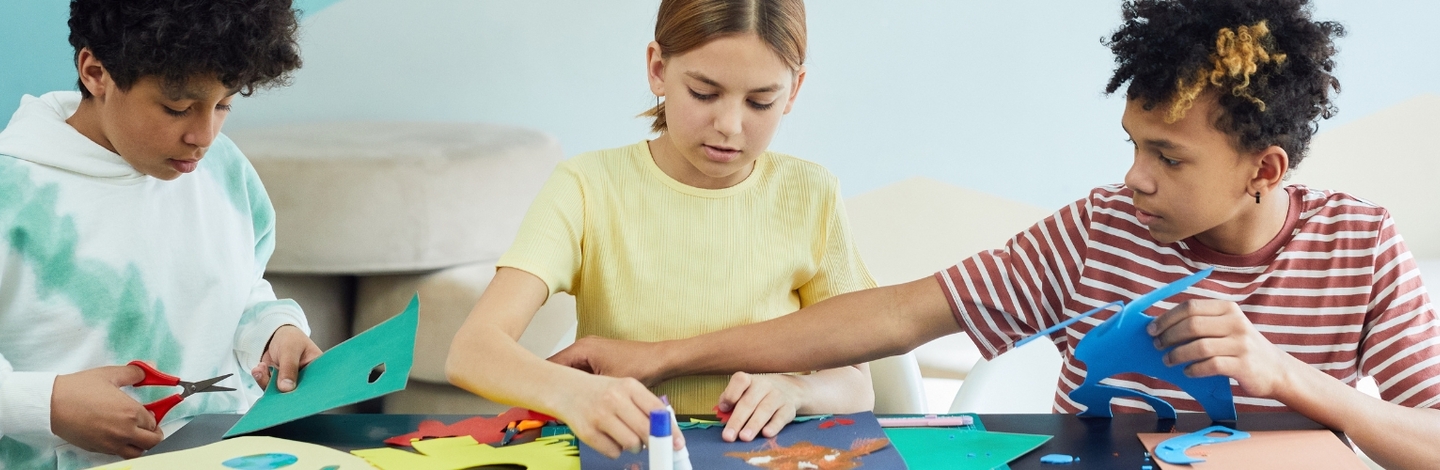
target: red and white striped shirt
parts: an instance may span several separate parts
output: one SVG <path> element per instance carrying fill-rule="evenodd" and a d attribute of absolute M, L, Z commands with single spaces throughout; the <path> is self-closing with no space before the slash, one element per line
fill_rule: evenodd
<path fill-rule="evenodd" d="M 1010 240 L 1004 248 L 983 252 L 935 275 L 946 292 L 955 317 L 987 358 L 993 358 L 1024 337 L 1112 301 L 1132 299 L 1211 265 L 1215 272 L 1185 292 L 1155 304 L 1146 313 L 1156 317 L 1188 299 L 1207 298 L 1235 301 L 1260 333 L 1284 351 L 1352 386 L 1363 376 L 1375 376 L 1382 398 L 1402 406 L 1440 408 L 1440 326 L 1414 261 L 1385 209 L 1343 193 L 1313 190 L 1296 184 L 1287 188 L 1291 200 L 1288 219 L 1279 236 L 1254 254 L 1239 256 L 1215 252 L 1192 238 L 1161 246 L 1136 219 L 1130 189 L 1117 185 L 1101 187 Z M 1065 358 L 1055 400 L 1055 411 L 1077 414 L 1085 408 L 1067 397 L 1085 378 L 1085 365 L 1073 358 L 1073 350 L 1088 331 L 1114 314 L 1114 309 L 1077 322 L 1052 337 Z M 1178 410 L 1204 411 L 1189 395 L 1166 382 L 1135 374 L 1124 374 L 1104 380 L 1105 384 L 1138 390 L 1166 400 Z M 1278 401 L 1247 396 L 1231 381 L 1238 412 L 1287 411 Z M 1123 398 L 1112 401 L 1116 412 L 1150 411 L 1142 401 Z"/>

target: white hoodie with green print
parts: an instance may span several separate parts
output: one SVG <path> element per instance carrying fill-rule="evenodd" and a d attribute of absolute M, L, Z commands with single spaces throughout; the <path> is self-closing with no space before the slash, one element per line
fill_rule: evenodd
<path fill-rule="evenodd" d="M 270 335 L 281 325 L 294 324 L 309 333 L 303 312 L 292 300 L 277 300 L 269 284 L 261 276 L 274 246 L 274 210 L 253 168 L 229 138 L 219 135 L 194 172 L 168 182 L 141 174 L 119 156 L 88 139 L 65 122 L 81 102 L 79 92 L 53 92 L 38 98 L 27 96 L 0 136 L 0 468 L 79 468 L 115 461 L 119 458 L 86 452 L 55 437 L 50 428 L 52 386 L 57 375 L 141 359 L 155 363 L 159 369 L 188 381 L 234 373 L 220 384 L 238 391 L 196 394 L 167 413 L 161 427 L 168 435 L 200 413 L 243 413 L 261 393 L 248 371 L 257 364 Z M 175 387 L 147 387 L 133 391 L 131 395 L 147 402 L 178 391 Z"/>

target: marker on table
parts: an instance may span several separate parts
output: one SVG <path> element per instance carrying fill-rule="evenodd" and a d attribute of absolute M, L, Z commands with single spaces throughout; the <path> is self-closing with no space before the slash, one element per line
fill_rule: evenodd
<path fill-rule="evenodd" d="M 973 419 L 969 416 L 964 416 L 942 417 L 932 414 L 921 417 L 883 418 L 876 418 L 881 427 L 891 428 L 902 427 L 953 427 L 968 426 L 973 424 Z"/>
<path fill-rule="evenodd" d="M 692 470 L 692 465 L 689 456 L 687 448 L 683 446 L 679 450 L 674 452 L 674 470 Z M 675 429 L 679 429 L 678 425 L 678 421 L 673 408 L 669 403 L 667 396 L 660 396 L 662 402 L 666 405 L 666 409 L 669 413 L 671 418 L 671 422 Z"/>
<path fill-rule="evenodd" d="M 674 455 L 672 429 L 674 417 L 668 410 L 655 410 L 650 413 L 650 430 L 648 442 L 649 470 L 674 470 Z"/>

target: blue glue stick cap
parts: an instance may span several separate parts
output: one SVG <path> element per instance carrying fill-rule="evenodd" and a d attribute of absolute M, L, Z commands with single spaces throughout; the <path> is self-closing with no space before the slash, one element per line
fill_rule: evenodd
<path fill-rule="evenodd" d="M 672 426 L 670 414 L 668 410 L 663 409 L 650 412 L 650 436 L 659 437 L 668 437 L 672 435 Z"/>

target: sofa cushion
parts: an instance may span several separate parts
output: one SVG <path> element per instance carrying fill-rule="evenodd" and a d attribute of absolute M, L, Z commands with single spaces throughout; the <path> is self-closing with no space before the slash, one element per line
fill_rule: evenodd
<path fill-rule="evenodd" d="M 513 240 L 524 213 L 555 165 L 564 158 L 557 141 L 548 135 L 528 129 L 477 123 L 417 123 L 337 122 L 235 130 L 228 134 L 250 159 L 276 208 L 276 248 L 268 266 L 268 272 L 299 274 L 353 274 L 419 271 L 497 259 Z"/>
<path fill-rule="evenodd" d="M 413 379 L 439 384 L 448 384 L 445 372 L 445 364 L 452 340 L 494 275 L 496 267 L 493 263 L 478 263 L 423 274 L 368 276 L 358 279 L 353 330 L 357 334 L 395 315 L 404 309 L 413 294 L 420 293 L 420 316 L 415 346 L 415 361 L 410 374 Z M 540 357 L 547 357 L 572 343 L 575 335 L 576 320 L 574 299 L 568 294 L 560 293 L 553 296 L 540 308 L 519 340 L 520 345 Z"/>

